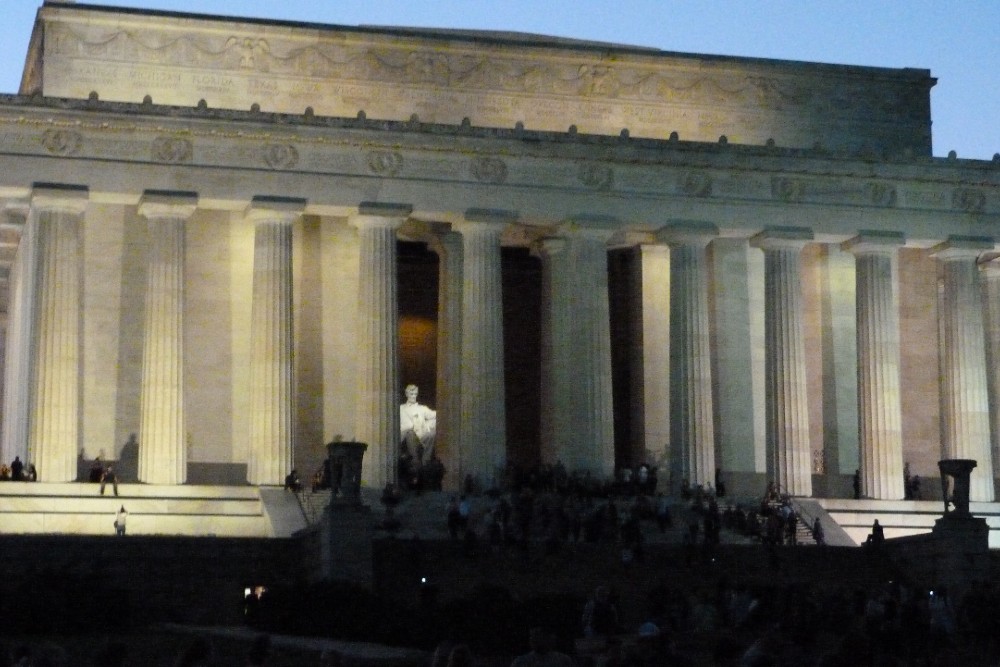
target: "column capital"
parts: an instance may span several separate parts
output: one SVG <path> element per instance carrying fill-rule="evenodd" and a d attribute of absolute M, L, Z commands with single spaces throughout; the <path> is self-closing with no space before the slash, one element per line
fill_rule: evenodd
<path fill-rule="evenodd" d="M 801 227 L 769 227 L 750 238 L 750 244 L 763 250 L 792 249 L 800 250 L 815 238 L 812 229 Z"/>
<path fill-rule="evenodd" d="M 350 217 L 350 225 L 359 228 L 388 228 L 396 230 L 404 223 L 412 211 L 412 206 L 407 204 L 362 202 L 359 207 L 358 213 Z"/>
<path fill-rule="evenodd" d="M 994 250 L 995 246 L 993 240 L 987 237 L 969 236 L 949 236 L 945 241 L 934 246 L 929 250 L 932 256 L 942 261 L 950 261 L 976 259 L 985 253 Z"/>
<path fill-rule="evenodd" d="M 138 209 L 138 214 L 150 220 L 163 220 L 167 219 L 180 220 L 185 220 L 191 217 L 196 209 L 198 202 L 198 197 L 196 193 L 190 192 L 151 190 L 145 190 L 140 199 Z"/>
<path fill-rule="evenodd" d="M 984 276 L 991 280 L 1000 279 L 1000 253 L 996 252 L 988 252 L 981 255 L 978 260 L 979 267 Z"/>
<path fill-rule="evenodd" d="M 643 243 L 636 246 L 642 255 L 659 256 L 661 255 L 669 258 L 670 252 L 669 246 L 655 243 Z"/>
<path fill-rule="evenodd" d="M 676 220 L 669 223 L 660 228 L 656 233 L 656 239 L 671 246 L 688 245 L 695 245 L 706 246 L 710 241 L 718 236 L 719 232 L 718 227 L 710 223 L 699 221 Z"/>
<path fill-rule="evenodd" d="M 245 216 L 255 223 L 266 223 L 264 222 L 291 224 L 303 213 L 306 203 L 305 199 L 274 196 L 255 196 L 246 210 Z"/>
<path fill-rule="evenodd" d="M 567 244 L 566 238 L 560 237 L 544 237 L 537 240 L 531 247 L 531 253 L 538 257 L 550 257 L 564 251 Z"/>
<path fill-rule="evenodd" d="M 35 183 L 33 187 L 31 197 L 31 206 L 42 210 L 62 212 L 79 215 L 84 213 L 89 201 L 89 190 L 87 186 L 40 183 Z"/>
<path fill-rule="evenodd" d="M 905 236 L 901 232 L 870 230 L 860 230 L 856 236 L 844 241 L 841 245 L 842 250 L 856 255 L 863 254 L 891 254 L 899 247 L 905 244 Z"/>
<path fill-rule="evenodd" d="M 558 236 L 571 237 L 576 237 L 608 243 L 616 231 L 611 225 L 616 221 L 612 217 L 576 217 L 558 226 L 557 230 Z M 602 224 L 607 226 L 597 226 Z"/>

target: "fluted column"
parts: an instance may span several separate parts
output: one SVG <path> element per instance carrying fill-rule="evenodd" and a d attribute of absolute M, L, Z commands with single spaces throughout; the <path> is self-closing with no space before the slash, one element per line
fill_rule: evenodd
<path fill-rule="evenodd" d="M 709 280 L 707 245 L 718 233 L 714 226 L 695 223 L 675 223 L 660 230 L 658 237 L 670 245 L 670 360 L 671 394 L 670 400 L 671 482 L 674 487 L 686 479 L 692 486 L 714 484 L 715 466 L 715 446 L 713 394 L 713 372 L 711 360 L 711 336 L 709 314 Z"/>
<path fill-rule="evenodd" d="M 19 456 L 23 462 L 29 460 L 27 447 L 30 399 L 32 320 L 35 284 L 36 216 L 28 216 L 28 208 L 26 204 L 23 209 L 13 208 L 7 210 L 8 224 L 20 226 L 22 230 L 20 241 L 9 275 L 9 300 L 7 329 L 5 349 L 2 434 L 0 445 L 0 461 L 9 462 Z"/>
<path fill-rule="evenodd" d="M 972 459 L 978 462 L 970 478 L 970 499 L 974 501 L 994 501 L 994 490 L 987 387 L 985 340 L 982 312 L 982 295 L 977 260 L 979 255 L 993 249 L 992 241 L 981 239 L 952 238 L 932 249 L 932 253 L 941 263 L 943 271 L 943 290 L 940 303 L 942 410 L 944 445 L 947 458 Z"/>
<path fill-rule="evenodd" d="M 28 451 L 42 481 L 61 482 L 76 480 L 77 474 L 77 457 L 79 445 L 80 292 L 79 226 L 87 204 L 88 194 L 85 188 L 54 188 L 36 188 L 33 194 L 31 215 L 36 216 L 37 232 L 34 317 L 33 330 L 35 357 L 31 381 Z"/>
<path fill-rule="evenodd" d="M 572 390 L 572 366 L 575 356 L 571 348 L 573 340 L 573 323 L 570 287 L 573 269 L 565 238 L 546 238 L 538 241 L 533 249 L 542 265 L 541 324 L 541 377 L 540 410 L 541 460 L 550 463 L 560 460 L 571 469 L 575 469 L 579 464 L 574 453 L 576 431 L 572 422 L 575 395 Z"/>
<path fill-rule="evenodd" d="M 989 411 L 991 434 L 991 449 L 994 459 L 1000 446 L 1000 257 L 993 257 L 980 263 L 981 272 L 985 282 L 983 293 L 984 303 L 987 364 L 987 382 L 989 402 Z"/>
<path fill-rule="evenodd" d="M 292 416 L 293 411 L 292 264 L 292 224 L 300 215 L 304 206 L 304 201 L 275 197 L 255 197 L 247 212 L 247 218 L 255 224 L 251 325 L 250 400 L 250 432 L 248 458 L 248 482 L 257 485 L 280 485 L 293 466 L 293 439 Z"/>
<path fill-rule="evenodd" d="M 458 489 L 461 479 L 458 469 L 458 444 L 461 426 L 462 326 L 461 328 L 463 246 L 461 234 L 449 231 L 437 235 L 432 246 L 439 256 L 438 343 L 437 350 L 438 368 L 436 380 L 437 411 L 435 449 L 449 473 L 445 480 L 449 487 Z"/>
<path fill-rule="evenodd" d="M 859 430 L 861 493 L 863 497 L 877 499 L 902 499 L 904 495 L 900 378 L 900 344 L 897 275 L 897 247 L 905 243 L 901 233 L 867 231 L 844 243 L 843 248 L 855 255 Z"/>
<path fill-rule="evenodd" d="M 399 420 L 400 387 L 397 279 L 397 248 L 396 231 L 410 213 L 410 206 L 369 204 L 362 206 L 359 213 L 351 218 L 351 224 L 357 228 L 360 241 L 360 267 L 358 317 L 358 392 L 355 431 L 357 438 L 369 446 L 363 462 L 363 480 L 370 486 L 379 488 L 390 482 L 396 483 L 400 435 Z"/>
<path fill-rule="evenodd" d="M 812 237 L 810 229 L 782 228 L 764 231 L 752 239 L 753 244 L 765 252 L 765 347 L 767 459 L 768 476 L 784 491 L 794 496 L 808 496 L 812 495 L 808 402 L 803 331 L 801 250 Z"/>
<path fill-rule="evenodd" d="M 460 442 L 460 470 L 463 476 L 471 473 L 481 487 L 488 487 L 498 482 L 498 476 L 506 458 L 506 428 L 504 355 L 500 236 L 511 217 L 490 212 L 479 212 L 454 226 L 463 238 L 462 362 L 462 434 Z"/>
<path fill-rule="evenodd" d="M 543 315 L 543 443 L 549 441 L 553 444 L 547 463 L 559 458 L 569 469 L 588 470 L 602 476 L 612 475 L 615 463 L 613 411 L 612 405 L 610 329 L 608 290 L 607 241 L 610 233 L 600 228 L 585 228 L 573 223 L 563 228 L 563 237 L 543 240 L 538 249 L 543 258 L 546 311 Z"/>
<path fill-rule="evenodd" d="M 197 197 L 189 194 L 146 192 L 140 202 L 138 213 L 147 219 L 148 235 L 148 249 L 140 419 L 138 472 L 140 481 L 155 484 L 181 484 L 186 481 L 187 463 L 185 415 L 184 408 L 184 332 L 183 325 L 184 303 L 184 223 L 195 211 Z"/>

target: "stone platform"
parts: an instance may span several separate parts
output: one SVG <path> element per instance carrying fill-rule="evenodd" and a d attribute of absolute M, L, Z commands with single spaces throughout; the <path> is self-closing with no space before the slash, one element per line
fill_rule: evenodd
<path fill-rule="evenodd" d="M 886 539 L 930 533 L 935 523 L 943 515 L 943 504 L 940 500 L 912 501 L 833 499 L 814 499 L 857 545 L 863 544 L 871 530 L 873 522 L 877 519 L 883 527 Z M 990 529 L 989 544 L 990 549 L 1000 549 L 1000 503 L 971 502 L 970 509 L 972 515 L 985 519 Z"/>
<path fill-rule="evenodd" d="M 305 516 L 295 495 L 276 487 L 119 484 L 117 498 L 109 485 L 100 496 L 99 485 L 90 483 L 36 483 L 0 482 L 0 534 L 39 534 L 114 535 L 113 523 L 119 507 L 124 506 L 129 513 L 127 529 L 129 535 L 152 535 L 234 537 L 287 537 L 306 526 Z"/>

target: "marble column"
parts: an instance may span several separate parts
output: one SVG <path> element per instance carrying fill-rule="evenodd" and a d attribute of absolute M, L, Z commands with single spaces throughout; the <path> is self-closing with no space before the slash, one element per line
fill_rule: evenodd
<path fill-rule="evenodd" d="M 717 234 L 717 228 L 707 224 L 678 222 L 662 228 L 657 236 L 668 244 L 670 249 L 670 373 L 671 380 L 670 423 L 672 459 L 671 464 L 671 486 L 676 489 L 685 479 L 691 486 L 715 484 L 715 443 L 709 295 L 708 244 Z"/>
<path fill-rule="evenodd" d="M 37 224 L 34 311 L 33 318 L 34 358 L 31 381 L 28 444 L 29 459 L 36 464 L 40 481 L 63 482 L 76 480 L 79 445 L 80 301 L 81 270 L 79 246 L 79 229 L 88 201 L 88 189 L 71 187 L 36 187 L 31 198 L 31 213 Z"/>
<path fill-rule="evenodd" d="M 20 242 L 8 278 L 9 301 L 4 362 L 4 376 L 2 438 L 0 445 L 0 461 L 9 462 L 19 456 L 23 462 L 29 460 L 27 448 L 30 398 L 32 320 L 35 284 L 34 280 L 37 225 L 36 216 L 30 216 L 26 202 L 23 208 L 13 207 L 5 211 L 8 225 L 21 228 Z"/>
<path fill-rule="evenodd" d="M 488 488 L 498 483 L 500 474 L 506 460 L 506 426 L 503 318 L 500 236 L 513 217 L 502 212 L 477 212 L 465 215 L 467 219 L 453 226 L 463 238 L 462 362 L 462 399 L 460 451 L 460 470 L 464 475 L 471 474 L 480 488 Z"/>
<path fill-rule="evenodd" d="M 641 368 L 634 373 L 632 384 L 633 389 L 632 422 L 636 428 L 641 458 L 661 467 L 660 478 L 667 487 L 671 446 L 670 438 L 670 250 L 666 245 L 641 244 L 637 251 L 639 266 L 636 281 L 637 292 L 632 296 L 641 306 L 637 327 L 641 334 L 636 356 L 641 360 Z"/>
<path fill-rule="evenodd" d="M 972 459 L 979 463 L 971 475 L 970 500 L 993 502 L 994 491 L 986 365 L 986 345 L 982 312 L 982 294 L 977 260 L 980 255 L 993 249 L 993 241 L 986 239 L 953 237 L 930 250 L 942 265 L 943 289 L 940 301 L 942 412 L 944 445 L 947 458 Z"/>
<path fill-rule="evenodd" d="M 253 485 L 280 485 L 293 467 L 293 435 L 292 419 L 294 400 L 293 385 L 292 250 L 292 224 L 298 219 L 304 207 L 304 201 L 277 197 L 255 197 L 247 211 L 247 218 L 255 225 L 251 323 L 250 401 L 250 429 L 247 480 Z"/>
<path fill-rule="evenodd" d="M 350 222 L 358 231 L 360 242 L 360 268 L 358 314 L 358 386 L 355 433 L 358 440 L 367 444 L 368 449 L 363 462 L 363 479 L 369 486 L 380 488 L 389 483 L 396 483 L 400 435 L 399 419 L 400 388 L 397 277 L 397 231 L 411 211 L 410 206 L 385 204 L 364 204 Z"/>
<path fill-rule="evenodd" d="M 769 479 L 779 485 L 782 491 L 794 496 L 810 496 L 812 492 L 808 400 L 803 329 L 801 250 L 812 238 L 811 230 L 803 228 L 774 228 L 760 233 L 752 239 L 752 244 L 763 250 L 765 261 L 765 372 L 766 392 L 767 470 Z"/>
<path fill-rule="evenodd" d="M 183 484 L 186 480 L 187 464 L 186 431 L 184 405 L 184 268 L 185 222 L 195 211 L 197 199 L 196 195 L 184 193 L 146 192 L 142 198 L 137 212 L 147 220 L 148 235 L 147 272 L 145 300 L 144 339 L 140 409 L 139 452 L 138 469 L 139 481 L 152 484 Z"/>
<path fill-rule="evenodd" d="M 842 244 L 843 249 L 855 254 L 858 396 L 858 422 L 860 446 L 860 471 L 861 493 L 863 497 L 884 500 L 898 500 L 904 497 L 900 377 L 900 336 L 898 299 L 897 248 L 905 242 L 900 233 L 866 231 Z"/>
<path fill-rule="evenodd" d="M 456 232 L 448 231 L 436 235 L 431 246 L 439 257 L 438 339 L 437 351 L 438 367 L 436 379 L 437 414 L 435 444 L 434 449 L 450 474 L 445 477 L 448 488 L 458 489 L 462 478 L 457 450 L 461 429 L 462 329 L 461 324 L 463 247 L 462 236 Z"/>
<path fill-rule="evenodd" d="M 607 241 L 610 235 L 606 230 L 571 224 L 562 229 L 562 237 L 542 240 L 539 250 L 544 262 L 543 365 L 543 443 L 552 443 L 551 451 L 543 451 L 545 462 L 552 463 L 558 459 L 570 470 L 587 470 L 601 477 L 614 474 L 615 460 L 611 376 L 610 324 L 608 288 Z"/>
<path fill-rule="evenodd" d="M 563 238 L 545 238 L 536 242 L 533 252 L 541 259 L 542 269 L 541 319 L 540 429 L 542 461 L 551 463 L 559 459 L 571 470 L 578 466 L 573 450 L 576 431 L 572 424 L 574 394 L 571 388 L 574 355 L 571 349 L 573 325 L 570 290 L 573 266 L 568 259 L 567 240 Z"/>
<path fill-rule="evenodd" d="M 987 357 L 987 380 L 991 434 L 991 453 L 995 462 L 997 461 L 997 453 L 1000 449 L 1000 257 L 988 256 L 987 260 L 980 263 L 981 272 L 985 283 L 983 293 L 984 304 Z"/>

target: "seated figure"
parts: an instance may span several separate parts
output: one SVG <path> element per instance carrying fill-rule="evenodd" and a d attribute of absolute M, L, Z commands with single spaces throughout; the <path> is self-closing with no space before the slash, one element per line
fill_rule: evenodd
<path fill-rule="evenodd" d="M 418 467 L 422 465 L 423 461 L 430 458 L 433 451 L 436 432 L 436 412 L 425 405 L 417 403 L 418 389 L 416 385 L 410 384 L 405 388 L 406 402 L 400 405 L 400 423 L 401 441 L 405 443 L 410 453 L 415 457 Z"/>

